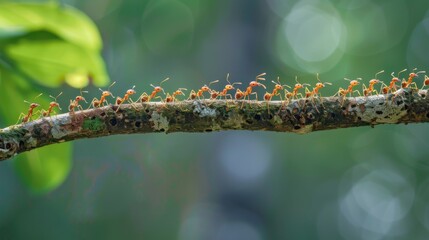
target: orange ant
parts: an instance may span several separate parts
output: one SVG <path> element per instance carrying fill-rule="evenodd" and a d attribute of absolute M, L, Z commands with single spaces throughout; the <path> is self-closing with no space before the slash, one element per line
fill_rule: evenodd
<path fill-rule="evenodd" d="M 407 69 L 404 69 L 399 72 L 398 73 L 398 77 L 396 77 L 394 76 L 394 72 L 391 73 L 392 79 L 388 87 L 386 84 L 382 83 L 383 86 L 384 84 L 384 87 L 382 87 L 381 92 L 384 94 L 388 94 L 390 92 L 395 91 L 397 90 L 397 86 L 396 83 L 401 81 L 400 80 L 399 77 L 401 73 L 407 71 Z"/>
<path fill-rule="evenodd" d="M 279 92 L 279 91 L 284 89 L 284 87 L 292 88 L 290 86 L 286 85 L 281 85 L 280 80 L 279 82 L 279 77 L 277 77 L 277 82 L 273 81 L 271 82 L 275 84 L 273 91 L 271 92 L 273 93 L 266 92 L 264 96 L 264 100 L 267 101 L 271 101 L 272 97 L 276 96 L 278 95 L 282 101 L 282 98 Z"/>
<path fill-rule="evenodd" d="M 24 101 L 24 102 L 29 104 L 29 108 L 26 116 L 24 113 L 21 113 L 18 119 L 18 123 L 22 117 L 22 123 L 27 123 L 31 118 L 33 114 L 34 109 L 40 106 L 38 103 L 31 103 L 25 100 Z M 35 97 L 35 99 L 42 95 L 42 93 Z"/>
<path fill-rule="evenodd" d="M 55 97 L 54 97 L 50 95 L 49 97 L 50 97 L 55 100 L 54 101 L 50 102 L 49 107 L 47 111 L 43 110 L 41 112 L 43 117 L 45 117 L 50 116 L 50 115 L 52 112 L 54 107 L 56 107 L 60 110 L 63 110 L 60 107 L 58 101 L 57 103 L 57 98 L 62 95 L 63 92 L 61 92 Z"/>
<path fill-rule="evenodd" d="M 99 89 L 102 93 L 100 99 L 94 98 L 93 97 L 93 101 L 92 99 L 90 106 L 91 105 L 94 107 L 99 107 L 103 106 L 104 102 L 108 103 L 107 102 L 106 97 L 111 96 L 113 98 L 114 98 L 113 94 L 110 92 L 110 88 L 117 82 L 114 82 L 109 86 L 107 91 L 103 91 L 100 87 Z"/>
<path fill-rule="evenodd" d="M 132 88 L 127 90 L 123 98 L 119 97 L 116 98 L 116 104 L 120 106 L 123 102 L 127 101 L 131 101 L 129 102 L 133 103 L 131 99 L 130 100 L 130 96 L 136 93 L 135 89 L 134 91 L 135 86 L 135 84 Z"/>
<path fill-rule="evenodd" d="M 282 101 L 282 98 L 280 93 L 279 92 L 279 91 L 284 89 L 284 87 L 292 88 L 290 86 L 286 85 L 281 85 L 280 80 L 279 82 L 279 77 L 277 77 L 277 82 L 273 81 L 271 82 L 275 84 L 273 91 L 271 92 L 273 93 L 266 92 L 264 95 L 264 99 L 267 103 L 267 108 L 269 113 L 270 112 L 269 105 L 269 101 L 271 101 L 273 97 L 278 95 L 279 96 L 281 101 Z"/>
<path fill-rule="evenodd" d="M 212 89 L 211 91 L 210 86 L 211 84 L 219 82 L 219 80 L 215 80 L 215 81 L 210 82 L 208 86 L 206 85 L 205 85 L 202 87 L 196 92 L 193 90 L 191 90 L 190 94 L 188 99 L 193 100 L 196 98 L 199 98 L 204 97 L 203 93 L 205 92 L 209 92 L 212 96 Z"/>
<path fill-rule="evenodd" d="M 216 99 L 218 96 L 223 97 L 227 100 L 227 96 L 229 96 L 232 101 L 232 95 L 227 93 L 229 92 L 228 91 L 235 89 L 234 86 L 236 84 L 242 84 L 241 82 L 237 82 L 231 83 L 229 80 L 229 72 L 227 75 L 226 82 L 227 80 L 228 84 L 226 84 L 224 88 L 221 92 L 211 91 L 211 99 Z"/>
<path fill-rule="evenodd" d="M 341 107 L 344 104 L 345 98 L 347 94 L 350 94 L 350 98 L 352 95 L 352 93 L 356 92 L 360 95 L 359 91 L 357 90 L 353 90 L 353 86 L 354 87 L 358 85 L 359 85 L 359 80 L 360 82 L 361 78 L 358 78 L 354 80 L 349 80 L 351 79 L 344 78 L 344 80 L 346 80 L 350 82 L 350 83 L 347 89 L 339 88 L 339 90 L 336 95 L 337 95 L 338 93 L 339 97 L 344 97 L 342 98 Z"/>
<path fill-rule="evenodd" d="M 265 78 L 261 78 L 266 75 L 266 73 L 262 73 L 258 75 L 257 75 L 255 79 L 255 80 L 250 82 L 248 87 L 247 87 L 245 92 L 244 93 L 244 100 L 247 96 L 250 102 L 250 95 L 254 94 L 256 96 L 256 100 L 258 100 L 257 93 L 255 92 L 253 92 L 253 87 L 262 86 L 265 90 L 266 88 L 266 86 L 258 81 L 259 80 L 265 81 Z M 244 105 L 244 102 L 243 103 Z"/>
<path fill-rule="evenodd" d="M 328 82 L 323 83 L 319 78 L 319 74 L 317 72 L 317 77 L 318 83 L 316 83 L 316 84 L 312 91 L 308 91 L 310 90 L 306 89 L 306 98 L 312 97 L 313 99 L 316 96 L 320 95 L 319 92 L 319 90 L 325 87 L 325 84 L 330 85 L 332 85 L 332 83 Z"/>
<path fill-rule="evenodd" d="M 188 90 L 185 88 L 179 88 L 179 89 L 172 93 L 171 95 L 167 93 L 167 95 L 165 99 L 165 102 L 175 102 L 177 100 L 176 96 L 181 95 L 185 96 L 184 92 L 182 92 Z"/>
<path fill-rule="evenodd" d="M 141 102 L 148 102 L 152 100 L 152 99 L 159 98 L 162 102 L 162 98 L 160 96 L 156 96 L 157 94 L 157 93 L 161 92 L 161 91 L 165 93 L 163 88 L 161 87 L 163 83 L 169 80 L 169 78 L 166 78 L 160 82 L 159 86 L 155 86 L 152 84 L 149 85 L 154 89 L 150 95 L 144 92 L 139 98 Z"/>
<path fill-rule="evenodd" d="M 305 86 L 311 86 L 308 84 L 302 84 L 298 82 L 298 78 L 296 75 L 295 79 L 297 83 L 295 84 L 293 89 L 292 92 L 285 90 L 285 96 L 287 99 L 299 97 L 302 98 L 302 94 L 297 92 Z"/>
<path fill-rule="evenodd" d="M 76 107 L 77 109 L 83 110 L 82 106 L 78 103 L 81 101 L 85 101 L 83 102 L 87 103 L 86 99 L 82 96 L 82 93 L 89 93 L 86 91 L 82 91 L 82 88 L 80 91 L 80 95 L 75 97 L 74 101 L 70 100 L 69 110 L 70 114 L 73 114 Z"/>
<path fill-rule="evenodd" d="M 370 80 L 368 88 L 363 83 L 363 95 L 365 96 L 372 95 L 373 92 L 376 92 L 377 95 L 379 93 L 374 89 L 374 85 L 381 82 L 380 81 L 377 77 L 378 74 L 384 73 L 384 70 L 381 71 L 375 74 L 375 78 Z"/>
<path fill-rule="evenodd" d="M 264 84 L 258 82 L 258 80 L 264 80 L 266 79 L 261 77 L 266 75 L 266 73 L 263 73 L 256 76 L 255 81 L 251 81 L 246 89 L 246 91 L 241 91 L 241 90 L 237 88 L 235 95 L 235 99 L 238 100 L 243 99 L 245 100 L 246 97 L 248 97 L 250 102 L 250 96 L 251 94 L 255 94 L 256 96 L 256 100 L 258 99 L 257 97 L 257 93 L 255 92 L 253 92 L 253 87 L 260 86 L 262 86 L 265 90 L 266 88 Z M 241 107 L 245 106 L 244 105 L 244 101 L 243 102 Z"/>
<path fill-rule="evenodd" d="M 412 85 L 417 89 L 416 83 L 414 82 L 413 81 L 414 78 L 419 76 L 418 75 L 418 74 L 423 73 L 425 73 L 425 71 L 420 71 L 416 73 L 414 72 L 415 70 L 416 72 L 417 68 L 415 68 L 414 67 L 413 72 L 410 73 L 407 81 L 403 81 L 401 84 L 402 88 L 407 88 L 411 85 Z"/>
<path fill-rule="evenodd" d="M 347 89 L 340 88 L 338 92 L 336 93 L 340 96 L 344 97 L 348 94 L 350 94 L 351 97 L 352 95 L 352 93 L 356 92 L 360 95 L 359 91 L 357 90 L 353 90 L 353 86 L 354 87 L 358 85 L 359 85 L 359 80 L 360 82 L 361 78 L 358 78 L 354 80 L 349 80 L 351 79 L 344 78 L 344 80 L 346 80 L 350 82 L 350 83 Z"/>

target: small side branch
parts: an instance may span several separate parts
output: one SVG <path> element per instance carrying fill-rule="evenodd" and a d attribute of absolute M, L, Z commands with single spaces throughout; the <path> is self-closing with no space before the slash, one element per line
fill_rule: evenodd
<path fill-rule="evenodd" d="M 11 126 L 0 130 L 0 160 L 5 160 L 19 153 L 51 144 L 85 138 L 92 138 L 118 134 L 148 133 L 159 132 L 171 133 L 176 132 L 208 132 L 226 130 L 253 130 L 291 132 L 302 134 L 314 131 L 361 126 L 373 126 L 379 124 L 416 123 L 429 121 L 429 101 L 426 90 L 420 90 L 400 89 L 394 94 L 344 98 L 335 97 L 293 100 L 287 104 L 280 101 L 261 102 L 251 101 L 200 100 L 196 101 L 186 101 L 175 103 L 143 103 L 125 104 L 120 107 L 112 105 L 73 113 L 69 113 L 43 118 L 23 124 Z"/>

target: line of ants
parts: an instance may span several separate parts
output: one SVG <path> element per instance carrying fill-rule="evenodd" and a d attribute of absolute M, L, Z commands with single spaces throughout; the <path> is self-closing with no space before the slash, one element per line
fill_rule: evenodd
<path fill-rule="evenodd" d="M 208 92 L 210 100 L 223 99 L 227 101 L 240 100 L 250 100 L 250 95 L 255 95 L 255 101 L 259 100 L 254 88 L 259 87 L 266 89 L 266 86 L 260 82 L 265 80 L 266 73 L 260 73 L 243 91 L 233 86 L 242 85 L 242 82 L 230 82 L 228 73 L 226 79 L 227 83 L 221 91 L 212 90 L 211 85 L 220 82 L 216 80 L 204 85 L 196 91 L 191 90 L 187 99 L 185 94 L 186 88 L 179 88 L 175 91 L 171 93 L 166 93 L 162 87 L 163 83 L 169 80 L 169 78 L 164 79 L 157 86 L 150 84 L 153 89 L 150 94 L 143 92 L 135 102 L 130 97 L 136 93 L 134 86 L 126 91 L 123 97 L 116 97 L 115 104 L 119 107 L 126 102 L 132 105 L 136 103 L 148 103 L 155 99 L 158 99 L 166 104 L 179 101 L 178 96 L 185 96 L 185 100 L 197 100 L 205 99 L 204 93 Z M 263 97 L 264 101 L 268 102 L 277 96 L 283 104 L 287 103 L 291 100 L 305 97 L 313 102 L 317 99 L 321 99 L 320 90 L 328 85 L 333 85 L 329 82 L 322 82 L 317 73 L 317 82 L 312 89 L 310 84 L 299 82 L 297 77 L 295 78 L 296 84 L 292 87 L 281 83 L 278 76 L 276 80 L 271 82 L 275 85 L 272 92 L 266 92 Z M 362 83 L 362 95 L 367 96 L 375 94 L 383 94 L 394 93 L 400 88 L 410 88 L 419 89 L 413 80 L 425 71 L 416 72 L 417 69 L 413 69 L 409 74 L 407 79 L 400 79 L 400 74 L 408 70 L 404 69 L 395 76 L 394 72 L 391 73 L 392 78 L 388 85 L 378 79 L 378 75 L 384 73 L 384 71 L 377 72 L 374 78 L 369 81 L 368 86 Z M 24 101 L 30 105 L 27 114 L 21 113 L 18 120 L 25 123 L 31 120 L 32 116 L 38 114 L 42 117 L 49 117 L 56 112 L 53 108 L 61 109 L 56 99 L 62 95 L 62 91 L 56 97 L 50 96 L 53 100 L 49 105 L 48 109 L 34 112 L 34 109 L 40 106 L 38 103 L 32 103 Z M 345 78 L 349 83 L 348 88 L 339 88 L 335 95 L 342 99 L 341 105 L 343 105 L 344 100 L 347 95 L 351 96 L 355 93 L 361 96 L 359 90 L 355 89 L 360 83 L 362 79 L 358 78 L 352 80 Z M 109 104 L 107 98 L 115 98 L 109 89 L 117 82 L 113 82 L 106 90 L 99 89 L 101 93 L 100 99 L 94 98 L 90 103 L 88 109 L 101 107 Z M 80 102 L 87 102 L 82 93 L 89 93 L 81 90 L 79 95 L 70 101 L 68 109 L 70 114 L 74 114 L 76 110 L 84 110 Z M 429 78 L 426 74 L 421 89 L 429 85 Z M 375 89 L 375 84 L 381 84 L 379 92 Z M 158 95 L 163 92 L 165 99 Z M 300 93 L 300 89 L 304 89 L 304 95 Z M 230 92 L 235 90 L 234 97 Z M 243 108 L 245 101 L 242 101 Z M 40 93 L 36 98 L 42 95 Z M 400 82 L 400 86 L 396 85 Z"/>

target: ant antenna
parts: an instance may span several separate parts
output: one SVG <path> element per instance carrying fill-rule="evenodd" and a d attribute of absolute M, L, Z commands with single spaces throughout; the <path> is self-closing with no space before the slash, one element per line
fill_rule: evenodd
<path fill-rule="evenodd" d="M 57 98 L 63 94 L 63 92 L 61 92 L 55 97 L 54 97 L 51 95 L 49 95 L 49 97 L 53 98 L 55 102 L 57 102 Z M 59 105 L 58 104 L 58 109 L 61 110 L 62 110 Z"/>
<path fill-rule="evenodd" d="M 384 73 L 384 70 L 380 71 L 375 74 L 375 79 L 377 79 L 377 75 L 382 74 L 380 73 Z"/>
<path fill-rule="evenodd" d="M 266 75 L 266 73 L 262 73 L 258 75 L 257 75 L 255 79 L 256 81 L 261 80 L 265 81 L 267 79 L 261 77 Z"/>
<path fill-rule="evenodd" d="M 317 79 L 320 83 L 325 84 L 332 85 L 332 83 L 328 82 L 324 82 L 324 83 L 320 80 L 319 75 L 319 73 L 316 74 L 317 78 Z"/>
<path fill-rule="evenodd" d="M 211 84 L 219 82 L 219 80 L 216 80 L 211 82 L 210 81 L 209 86 L 211 85 Z"/>
<path fill-rule="evenodd" d="M 160 85 L 161 87 L 162 83 L 169 80 L 169 77 L 165 78 L 162 82 L 161 80 Z"/>

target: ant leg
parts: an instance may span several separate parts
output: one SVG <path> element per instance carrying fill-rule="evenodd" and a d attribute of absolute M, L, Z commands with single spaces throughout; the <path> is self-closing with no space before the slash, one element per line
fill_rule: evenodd
<path fill-rule="evenodd" d="M 360 96 L 362 96 L 359 91 L 360 90 L 354 90 L 352 93 L 358 92 L 356 93 Z"/>
<path fill-rule="evenodd" d="M 27 116 L 23 113 L 20 113 L 20 114 L 17 121 L 15 125 L 19 124 L 20 121 L 26 117 Z"/>

